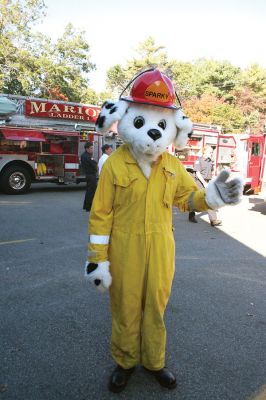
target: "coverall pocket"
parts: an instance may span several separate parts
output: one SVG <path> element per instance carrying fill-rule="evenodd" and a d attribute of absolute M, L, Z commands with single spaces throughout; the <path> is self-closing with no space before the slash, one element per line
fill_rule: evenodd
<path fill-rule="evenodd" d="M 136 182 L 137 184 L 137 177 L 131 177 L 133 178 L 125 177 L 120 177 L 115 179 L 115 184 L 116 188 L 115 195 L 115 205 L 126 205 L 137 201 L 139 197 L 139 193 L 138 192 Z"/>
<path fill-rule="evenodd" d="M 164 173 L 166 180 L 165 184 L 165 188 L 163 198 L 163 203 L 165 207 L 170 208 L 172 207 L 175 191 L 175 173 L 172 172 L 165 169 L 164 168 Z"/>

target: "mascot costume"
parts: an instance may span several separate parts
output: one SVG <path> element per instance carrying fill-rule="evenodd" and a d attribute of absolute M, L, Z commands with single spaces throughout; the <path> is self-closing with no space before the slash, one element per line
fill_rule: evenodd
<path fill-rule="evenodd" d="M 125 387 L 136 365 L 141 364 L 163 386 L 169 389 L 176 388 L 176 377 L 165 365 L 166 332 L 163 318 L 171 290 L 175 266 L 175 248 L 172 224 L 172 205 L 176 206 L 182 211 L 204 211 L 210 208 L 216 209 L 229 204 L 233 205 L 239 203 L 243 187 L 240 178 L 229 179 L 229 172 L 224 170 L 210 182 L 206 189 L 199 190 L 193 179 L 178 159 L 167 152 L 167 147 L 172 144 L 178 148 L 184 148 L 194 126 L 176 103 L 177 96 L 169 78 L 157 69 L 151 69 L 141 73 L 129 83 L 117 102 L 108 101 L 104 103 L 96 124 L 96 130 L 106 134 L 113 123 L 118 123 L 117 130 L 124 143 L 108 159 L 102 169 L 89 220 L 89 233 L 88 258 L 85 267 L 85 277 L 103 289 L 110 288 L 110 295 L 112 318 L 112 333 L 111 346 L 112 356 L 117 365 L 110 377 L 109 388 L 112 392 L 121 392 Z M 122 96 L 131 83 L 132 87 L 129 96 Z"/>

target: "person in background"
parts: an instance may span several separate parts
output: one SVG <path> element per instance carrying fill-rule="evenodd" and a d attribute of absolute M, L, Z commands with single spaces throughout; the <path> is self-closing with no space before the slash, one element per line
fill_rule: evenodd
<path fill-rule="evenodd" d="M 97 181 L 98 169 L 97 163 L 93 158 L 93 144 L 92 142 L 88 142 L 84 145 L 85 150 L 82 154 L 81 157 L 81 165 L 84 172 L 86 176 L 86 191 L 84 200 L 83 209 L 87 211 L 90 211 L 93 199 L 96 189 L 97 185 Z"/>
<path fill-rule="evenodd" d="M 102 155 L 99 160 L 98 163 L 99 175 L 100 173 L 104 163 L 112 152 L 112 146 L 108 144 L 104 144 L 101 149 L 103 154 Z"/>
<path fill-rule="evenodd" d="M 201 189 L 206 187 L 208 183 L 212 179 L 213 167 L 213 150 L 210 146 L 206 146 L 203 151 L 203 155 L 195 162 L 194 167 L 194 177 L 198 187 Z M 221 220 L 217 219 L 217 211 L 209 209 L 208 211 L 208 215 L 210 222 L 211 226 L 218 226 L 222 224 Z M 195 216 L 195 211 L 191 211 L 189 214 L 189 221 L 196 223 L 198 222 Z"/>

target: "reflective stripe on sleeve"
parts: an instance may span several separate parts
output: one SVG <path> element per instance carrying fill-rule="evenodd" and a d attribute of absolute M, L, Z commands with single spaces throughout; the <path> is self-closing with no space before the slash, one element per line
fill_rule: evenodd
<path fill-rule="evenodd" d="M 89 238 L 89 242 L 92 244 L 98 244 L 107 245 L 109 242 L 109 237 L 111 236 L 107 235 L 90 235 Z"/>

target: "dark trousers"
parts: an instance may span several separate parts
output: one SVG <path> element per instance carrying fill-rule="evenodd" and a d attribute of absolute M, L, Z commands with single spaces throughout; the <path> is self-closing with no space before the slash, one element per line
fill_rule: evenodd
<path fill-rule="evenodd" d="M 207 212 L 208 212 L 208 215 L 210 222 L 213 221 L 217 220 L 217 212 L 218 211 L 209 209 Z M 203 189 L 204 187 L 201 182 L 197 179 L 195 179 L 197 185 L 199 189 Z M 190 211 L 192 212 L 189 212 L 189 219 L 195 217 L 196 213 L 194 211 Z M 206 179 L 206 182 L 208 182 L 210 181 Z"/>
<path fill-rule="evenodd" d="M 92 204 L 94 196 L 97 186 L 97 180 L 96 176 L 91 175 L 86 177 L 86 189 L 84 201 L 83 205 L 83 209 L 90 212 Z"/>

